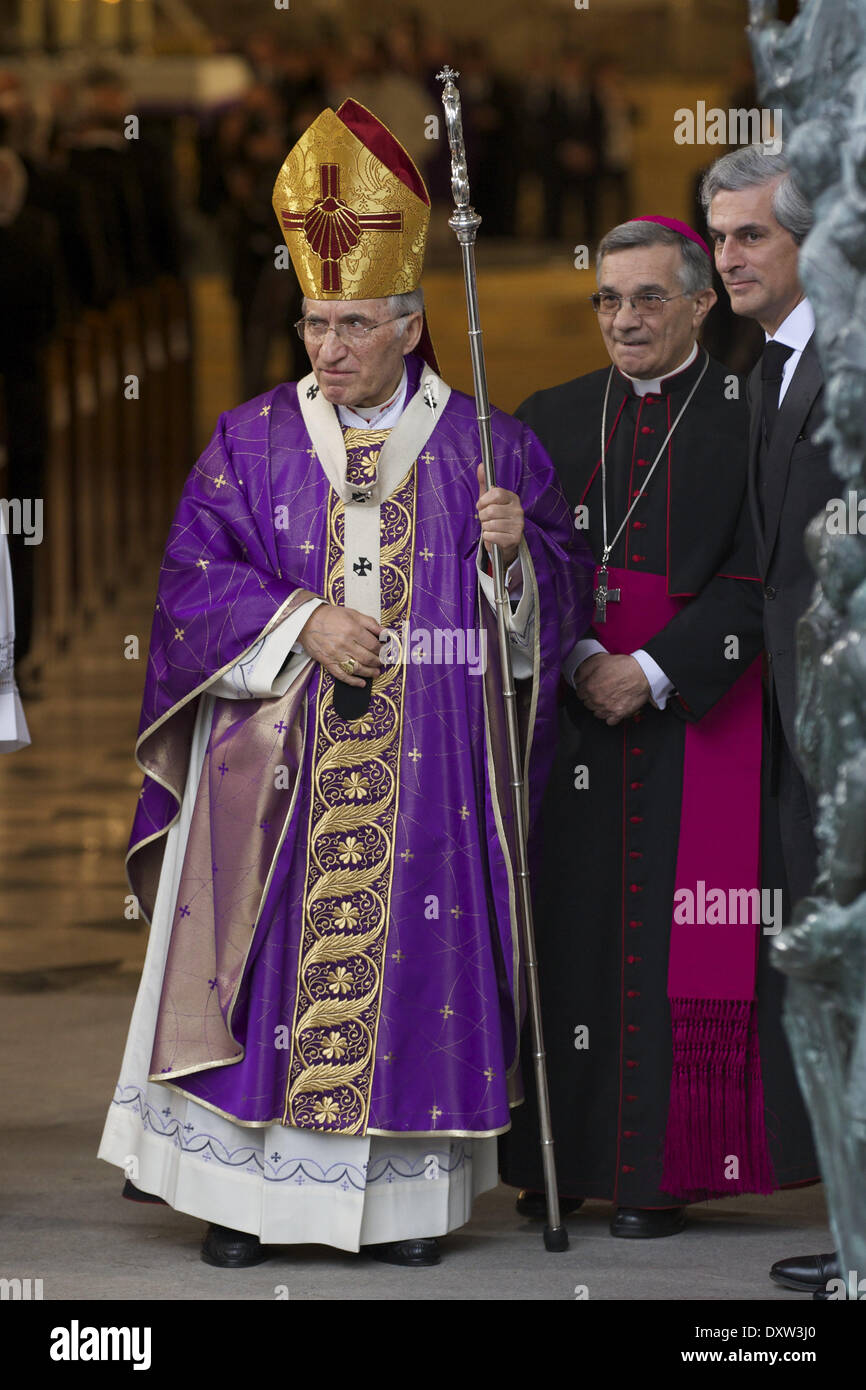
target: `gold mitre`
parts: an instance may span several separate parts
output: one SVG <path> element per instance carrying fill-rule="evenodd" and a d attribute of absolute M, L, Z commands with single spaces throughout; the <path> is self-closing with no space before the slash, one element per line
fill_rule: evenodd
<path fill-rule="evenodd" d="M 335 112 L 328 108 L 317 117 L 287 156 L 275 183 L 273 203 L 304 296 L 318 301 L 380 298 L 413 290 L 420 282 L 430 211 L 430 196 L 412 159 L 390 131 L 366 108 L 350 98 Z"/>

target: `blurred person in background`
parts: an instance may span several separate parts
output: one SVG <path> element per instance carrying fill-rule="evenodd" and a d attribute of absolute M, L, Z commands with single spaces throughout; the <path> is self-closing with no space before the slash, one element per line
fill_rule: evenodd
<path fill-rule="evenodd" d="M 76 117 L 64 141 L 68 169 L 75 178 L 83 182 L 100 207 L 102 234 L 112 281 L 105 286 L 106 299 L 124 294 L 149 282 L 154 269 L 145 234 L 146 214 L 143 192 L 129 157 L 129 143 L 123 136 L 123 118 L 130 108 L 125 86 L 120 76 L 105 67 L 88 72 L 79 93 Z"/>
<path fill-rule="evenodd" d="M 286 118 L 292 128 L 304 129 L 322 107 L 325 99 L 324 84 L 316 53 L 300 44 L 288 45 L 281 53 L 279 60 L 279 76 L 275 84 L 275 89 L 280 97 Z"/>
<path fill-rule="evenodd" d="M 0 362 L 0 427 L 6 450 L 6 469 L 2 494 L 8 499 L 43 499 L 48 425 L 43 351 L 57 321 L 59 290 L 58 277 L 60 236 L 57 221 L 28 201 L 28 172 L 23 160 L 8 143 L 6 122 L 0 117 Z M 15 595 L 15 619 L 6 615 L 6 641 L 15 632 L 15 660 L 21 662 L 31 646 L 38 546 L 22 534 L 15 533 L 8 539 Z M 4 671 L 11 670 L 12 652 L 6 652 L 6 660 L 0 653 L 0 693 Z"/>
<path fill-rule="evenodd" d="M 426 119 L 431 110 L 429 97 L 420 82 L 412 75 L 393 66 L 385 35 L 353 34 L 347 50 L 348 64 L 342 67 L 332 67 L 328 89 L 328 103 L 335 108 L 349 96 L 376 114 L 403 145 L 422 174 L 431 155 L 431 143 L 425 135 Z"/>
<path fill-rule="evenodd" d="M 544 235 L 548 240 L 557 241 L 563 237 L 567 204 L 570 197 L 578 203 L 578 216 L 567 224 L 576 230 L 573 234 L 591 247 L 596 243 L 598 183 L 603 143 L 603 113 L 579 49 L 571 48 L 564 51 L 557 65 L 545 109 L 541 117 L 545 138 L 546 157 L 542 172 L 544 196 Z"/>
<path fill-rule="evenodd" d="M 272 201 L 274 172 L 280 165 L 291 133 L 282 102 L 275 90 L 259 87 L 254 89 L 245 105 L 246 125 L 225 174 L 230 203 L 231 287 L 238 304 L 242 387 L 245 399 L 258 394 L 271 384 L 267 366 L 272 347 L 279 341 L 286 350 L 288 375 L 301 376 L 306 358 L 292 326 L 301 311 L 301 294 L 293 268 L 276 264 Z"/>
<path fill-rule="evenodd" d="M 88 182 L 71 174 L 66 167 L 66 154 L 57 142 L 61 128 L 56 117 L 56 102 L 67 102 L 67 115 L 76 98 L 67 86 L 55 86 L 49 93 L 49 104 L 39 113 L 19 83 L 7 84 L 0 73 L 0 142 L 16 152 L 27 174 L 26 205 L 39 211 L 52 223 L 56 232 L 57 260 L 53 269 L 56 288 L 57 316 L 67 321 L 82 309 L 103 306 L 110 298 L 112 273 L 102 235 L 101 210 L 97 199 L 91 197 Z"/>
<path fill-rule="evenodd" d="M 428 25 L 421 32 L 419 38 L 419 72 L 428 102 L 428 111 L 440 117 L 442 113 L 442 84 L 437 75 L 445 65 L 454 62 L 454 40 L 449 34 Z M 425 170 L 425 177 L 434 205 L 445 202 L 448 212 L 443 209 L 444 219 L 434 214 L 434 224 L 431 230 L 436 234 L 436 223 L 445 222 L 453 209 L 453 199 L 451 193 L 451 165 L 450 152 L 443 116 L 439 128 L 440 138 L 429 141 L 428 161 Z"/>
<path fill-rule="evenodd" d="M 486 46 L 481 40 L 471 40 L 463 45 L 459 56 L 460 88 L 468 162 L 472 172 L 473 204 L 483 217 L 485 235 L 493 237 L 512 237 L 515 232 L 519 164 L 515 153 L 519 135 L 519 111 L 516 93 L 509 82 L 493 69 L 486 55 Z"/>
<path fill-rule="evenodd" d="M 108 68 L 94 68 L 84 76 L 77 116 L 65 141 L 68 172 L 87 183 L 90 194 L 98 200 L 107 257 L 114 274 L 111 295 L 120 295 L 151 283 L 158 274 L 177 274 L 181 267 L 181 244 L 171 162 L 171 151 L 148 132 L 146 120 L 141 118 L 136 138 L 126 138 L 126 117 L 136 113 L 134 100 L 120 74 Z"/>
<path fill-rule="evenodd" d="M 631 97 L 628 81 L 619 62 L 613 58 L 604 58 L 596 65 L 594 86 L 602 117 L 602 141 L 599 176 L 599 199 L 604 205 L 604 221 L 606 225 L 622 224 L 631 213 L 631 196 L 630 176 L 634 153 L 634 129 L 639 117 L 638 107 Z"/>

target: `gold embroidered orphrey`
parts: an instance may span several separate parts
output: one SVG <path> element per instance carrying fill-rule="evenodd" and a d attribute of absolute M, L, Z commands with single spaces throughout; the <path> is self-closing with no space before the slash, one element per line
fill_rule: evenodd
<path fill-rule="evenodd" d="M 359 719 L 346 723 L 333 710 L 333 679 L 323 668 L 313 727 L 313 771 L 302 931 L 283 1124 L 322 1132 L 365 1133 L 368 1121 L 382 994 L 394 861 L 394 831 L 397 817 L 406 665 L 401 659 L 374 677 L 369 711 Z M 415 462 L 380 510 L 381 625 L 397 629 L 411 608 L 416 502 L 417 468 Z M 329 602 L 341 605 L 344 591 L 344 503 L 330 491 L 326 590 Z M 345 431 L 348 461 L 347 480 L 374 475 L 379 452 L 390 431 Z"/>
<path fill-rule="evenodd" d="M 329 107 L 311 124 L 287 156 L 275 183 L 273 203 L 304 296 L 313 300 L 381 298 L 414 290 L 420 283 L 430 207 L 396 176 Z"/>

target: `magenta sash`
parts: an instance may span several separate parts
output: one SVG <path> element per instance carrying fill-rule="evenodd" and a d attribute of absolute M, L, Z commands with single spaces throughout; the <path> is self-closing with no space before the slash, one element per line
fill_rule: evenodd
<path fill-rule="evenodd" d="M 707 715 L 686 727 L 681 815 L 670 942 L 668 991 L 671 1007 L 673 1058 L 662 1189 L 693 1200 L 749 1192 L 771 1193 L 776 1186 L 767 1146 L 755 1000 L 756 961 L 760 930 L 760 871 L 761 669 L 758 657 Z M 667 596 L 665 576 L 610 569 L 607 587 L 620 590 L 620 602 L 608 602 L 605 622 L 592 629 L 597 639 L 614 655 L 639 650 L 689 600 Z M 711 890 L 714 914 L 721 918 L 720 924 L 702 922 Z"/>

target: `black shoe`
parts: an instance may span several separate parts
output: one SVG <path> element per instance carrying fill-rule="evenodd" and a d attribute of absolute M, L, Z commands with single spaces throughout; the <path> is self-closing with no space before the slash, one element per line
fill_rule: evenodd
<path fill-rule="evenodd" d="M 528 1218 L 538 1220 L 546 1220 L 547 1214 L 546 1198 L 543 1192 L 531 1189 L 525 1189 L 520 1191 L 516 1201 L 516 1209 L 519 1214 Z M 583 1204 L 583 1198 L 564 1197 L 560 1194 L 559 1198 L 560 1214 L 564 1217 L 578 1210 Z"/>
<path fill-rule="evenodd" d="M 141 1203 L 159 1204 L 168 1205 L 164 1199 L 155 1194 L 148 1193 L 136 1187 L 131 1181 L 127 1179 L 122 1190 L 122 1197 L 129 1200 Z"/>
<path fill-rule="evenodd" d="M 435 1238 L 418 1238 L 372 1245 L 363 1247 L 366 1253 L 378 1261 L 406 1267 L 436 1266 L 440 1261 L 440 1252 Z"/>
<path fill-rule="evenodd" d="M 258 1265 L 270 1258 L 270 1252 L 262 1247 L 258 1237 L 251 1234 L 212 1223 L 208 1228 L 202 1244 L 201 1259 L 212 1266 L 230 1268 L 242 1268 Z"/>
<path fill-rule="evenodd" d="M 659 1238 L 673 1235 L 682 1231 L 686 1223 L 686 1214 L 684 1206 L 664 1209 L 647 1209 L 624 1207 L 617 1207 L 610 1223 L 611 1236 L 623 1238 Z"/>
<path fill-rule="evenodd" d="M 774 1263 L 770 1271 L 770 1279 L 780 1286 L 797 1291 L 811 1292 L 824 1287 L 829 1279 L 842 1277 L 838 1251 L 823 1254 L 794 1257 Z"/>

